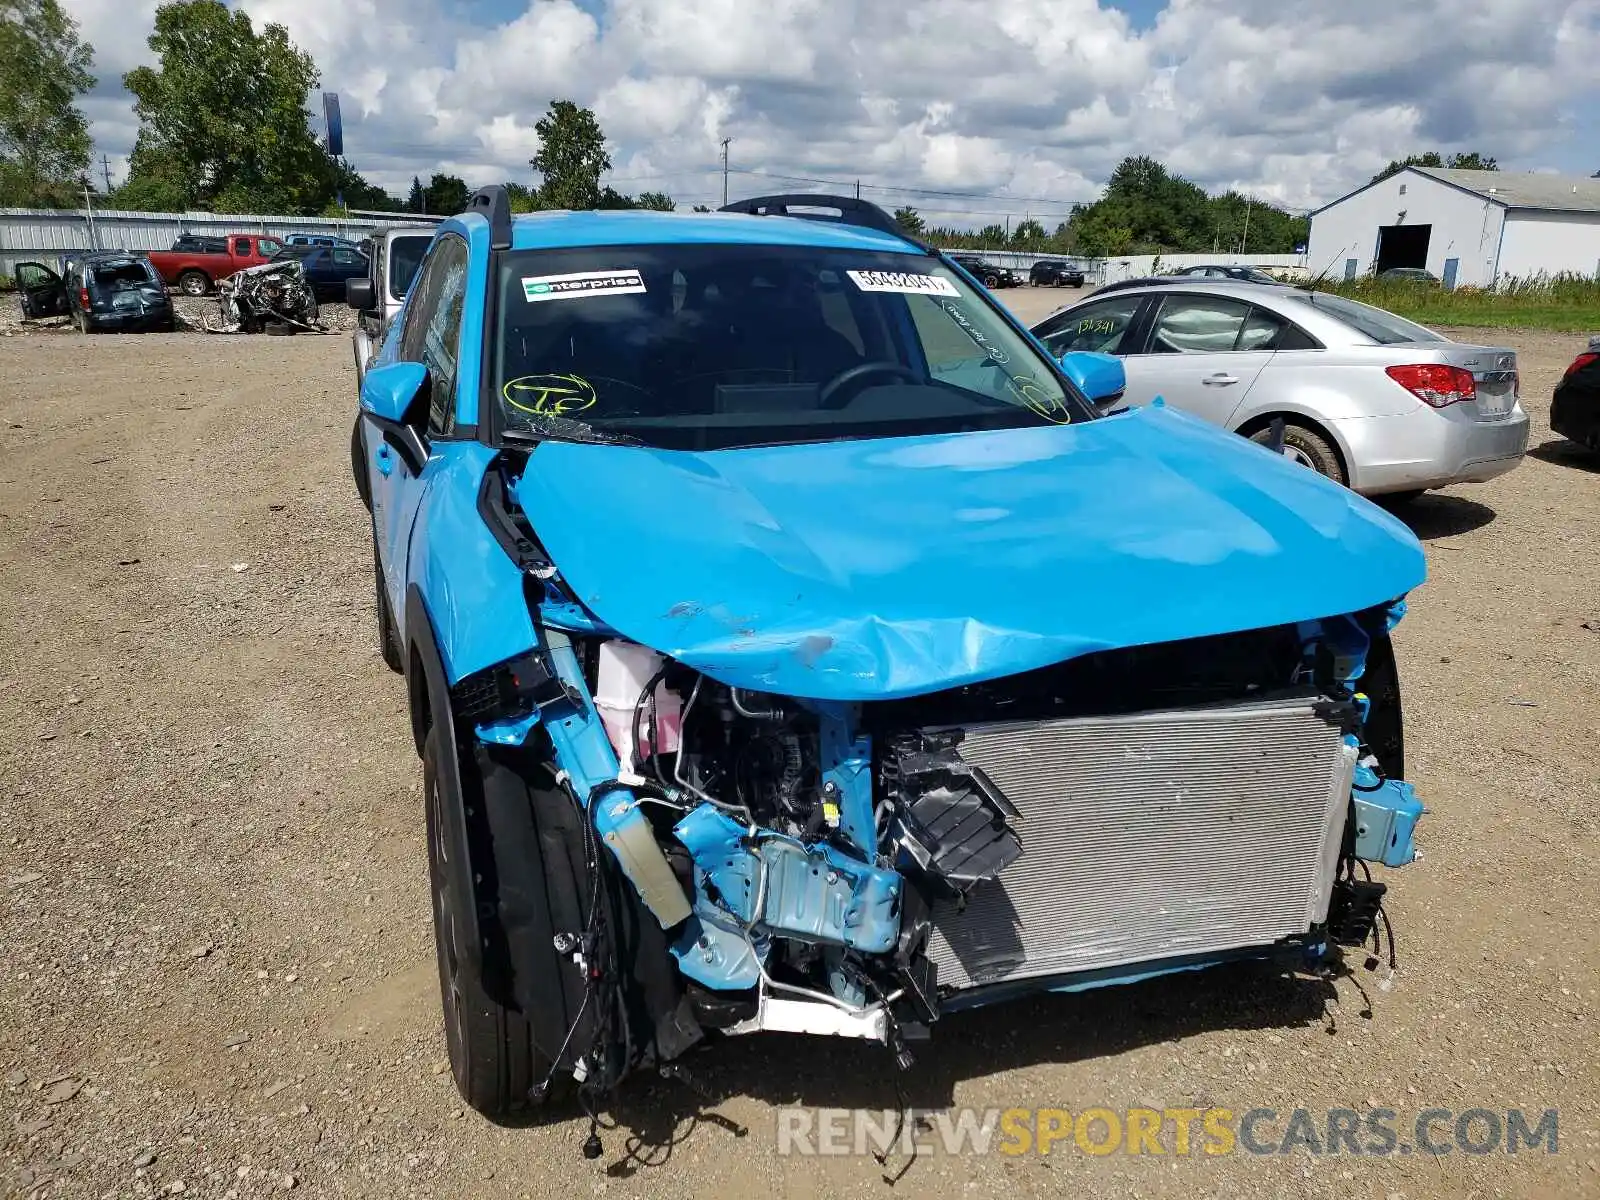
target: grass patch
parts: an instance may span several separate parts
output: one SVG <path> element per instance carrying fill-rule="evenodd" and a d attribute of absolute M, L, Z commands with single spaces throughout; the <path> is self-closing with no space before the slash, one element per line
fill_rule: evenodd
<path fill-rule="evenodd" d="M 1437 285 L 1363 278 L 1349 281 L 1324 279 L 1317 288 L 1370 304 L 1424 324 L 1542 329 L 1563 332 L 1600 333 L 1600 279 L 1569 274 L 1540 276 L 1524 279 L 1506 278 L 1493 288 L 1459 287 L 1449 291 Z"/>

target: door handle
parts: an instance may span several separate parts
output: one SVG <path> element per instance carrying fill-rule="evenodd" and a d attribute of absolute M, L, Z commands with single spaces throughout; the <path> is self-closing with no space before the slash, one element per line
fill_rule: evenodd
<path fill-rule="evenodd" d="M 1239 382 L 1238 377 L 1222 372 L 1218 372 L 1203 378 L 1202 383 L 1208 386 L 1227 386 Z"/>
<path fill-rule="evenodd" d="M 375 454 L 377 465 L 381 474 L 387 477 L 393 471 L 395 463 L 394 456 L 389 446 L 385 443 L 380 443 Z"/>

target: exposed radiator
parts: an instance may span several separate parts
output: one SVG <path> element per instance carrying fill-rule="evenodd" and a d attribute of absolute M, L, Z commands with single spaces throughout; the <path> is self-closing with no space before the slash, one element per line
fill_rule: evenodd
<path fill-rule="evenodd" d="M 1302 933 L 1325 917 L 1349 800 L 1355 755 L 1320 699 L 1302 697 L 1260 703 L 1036 723 L 968 726 L 960 755 L 986 772 L 1021 812 L 1022 855 L 995 880 L 978 886 L 961 912 L 950 903 L 935 907 L 928 955 L 937 964 L 939 987 L 967 987 L 1268 944 Z"/>

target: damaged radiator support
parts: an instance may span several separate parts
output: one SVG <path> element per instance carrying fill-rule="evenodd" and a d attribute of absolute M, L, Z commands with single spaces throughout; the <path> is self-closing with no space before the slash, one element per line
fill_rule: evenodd
<path fill-rule="evenodd" d="M 221 317 L 221 325 L 205 324 L 206 331 L 214 333 L 257 333 L 265 331 L 293 332 L 301 330 L 320 333 L 328 331 L 318 323 L 319 311 L 314 291 L 305 278 L 303 263 L 298 258 L 266 263 L 244 269 L 218 282 L 217 288 Z"/>
<path fill-rule="evenodd" d="M 1316 696 L 1036 723 L 966 726 L 960 745 L 962 758 L 991 780 L 1018 811 L 1025 852 L 992 881 L 978 884 L 960 899 L 935 903 L 927 953 L 937 966 L 939 991 L 945 995 L 993 985 L 1292 942 L 1325 920 L 1349 806 L 1357 752 L 1342 710 Z"/>

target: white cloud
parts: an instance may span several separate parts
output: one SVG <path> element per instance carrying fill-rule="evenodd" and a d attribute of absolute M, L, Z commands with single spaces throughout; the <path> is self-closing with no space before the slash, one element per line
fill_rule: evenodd
<path fill-rule="evenodd" d="M 1511 167 L 1596 170 L 1580 121 L 1600 107 L 1592 64 L 1600 59 L 1600 0 L 1213 0 L 1172 0 L 1148 28 L 1096 0 L 633 0 L 501 0 L 508 19 L 471 26 L 447 0 L 228 0 L 261 23 L 279 20 L 321 66 L 325 87 L 344 94 L 347 153 L 361 171 L 399 193 L 413 175 L 451 169 L 474 183 L 527 177 L 536 121 L 552 97 L 593 106 L 613 144 L 614 173 L 622 190 L 668 190 L 686 204 L 720 199 L 719 139 L 733 136 L 733 165 L 776 175 L 861 180 L 875 198 L 939 213 L 965 208 L 980 222 L 1007 211 L 1058 218 L 1074 200 L 1090 199 L 1121 157 L 1147 153 L 1210 188 L 1234 186 L 1294 207 L 1308 208 L 1358 184 L 1389 160 L 1420 149 L 1481 149 Z M 99 149 L 121 160 L 138 128 L 119 89 L 121 73 L 149 57 L 145 44 L 157 0 L 65 0 L 95 46 L 102 83 L 87 103 Z M 976 200 L 871 190 L 871 184 L 1015 196 Z M 732 193 L 812 186 L 736 175 Z"/>

